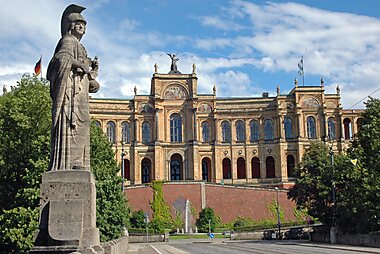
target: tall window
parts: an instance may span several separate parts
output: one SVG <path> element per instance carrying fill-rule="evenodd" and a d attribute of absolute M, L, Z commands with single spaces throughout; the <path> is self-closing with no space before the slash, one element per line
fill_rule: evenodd
<path fill-rule="evenodd" d="M 272 156 L 268 156 L 266 159 L 266 177 L 269 178 L 275 178 L 275 161 L 273 157 Z"/>
<path fill-rule="evenodd" d="M 126 143 L 130 143 L 130 124 L 127 122 L 123 122 L 122 125 L 122 142 Z"/>
<path fill-rule="evenodd" d="M 222 141 L 225 142 L 230 143 L 231 141 L 231 127 L 229 122 L 225 121 L 223 121 L 221 125 L 222 127 Z"/>
<path fill-rule="evenodd" d="M 344 126 L 344 138 L 347 140 L 352 138 L 352 130 L 351 119 L 347 118 L 345 118 L 343 122 Z"/>
<path fill-rule="evenodd" d="M 148 158 L 144 158 L 142 161 L 141 166 L 142 183 L 147 183 L 151 181 L 151 162 Z"/>
<path fill-rule="evenodd" d="M 107 123 L 107 133 L 108 141 L 114 144 L 115 143 L 116 143 L 115 127 L 115 123 L 111 121 Z"/>
<path fill-rule="evenodd" d="M 201 126 L 202 130 L 202 142 L 209 142 L 210 140 L 210 126 L 208 122 L 207 121 L 203 121 L 205 122 L 202 122 Z"/>
<path fill-rule="evenodd" d="M 253 157 L 251 161 L 252 177 L 253 178 L 260 178 L 260 161 L 258 157 Z"/>
<path fill-rule="evenodd" d="M 246 172 L 245 159 L 241 157 L 239 159 L 238 157 L 237 164 L 237 175 L 238 179 L 242 179 L 246 178 Z"/>
<path fill-rule="evenodd" d="M 287 173 L 288 177 L 294 177 L 295 175 L 294 169 L 295 167 L 295 160 L 293 155 L 288 155 L 287 158 Z"/>
<path fill-rule="evenodd" d="M 259 139 L 259 125 L 258 121 L 254 120 L 250 122 L 250 141 L 258 141 Z"/>
<path fill-rule="evenodd" d="M 151 130 L 149 122 L 143 122 L 142 127 L 142 142 L 145 144 L 150 143 L 151 139 L 151 133 L 150 128 Z"/>
<path fill-rule="evenodd" d="M 292 122 L 291 118 L 287 117 L 284 120 L 285 137 L 285 139 L 289 139 L 293 138 L 293 133 Z"/>
<path fill-rule="evenodd" d="M 310 116 L 308 117 L 307 118 L 307 137 L 310 138 L 316 138 L 316 122 L 314 117 Z"/>
<path fill-rule="evenodd" d="M 335 122 L 333 117 L 329 117 L 331 118 L 328 118 L 328 139 L 330 140 L 334 140 L 336 138 L 335 127 Z"/>
<path fill-rule="evenodd" d="M 264 139 L 267 140 L 272 140 L 274 139 L 273 122 L 271 119 L 268 119 L 264 121 Z"/>
<path fill-rule="evenodd" d="M 245 140 L 245 126 L 243 121 L 240 120 L 236 122 L 236 131 L 237 141 L 240 142 L 244 142 Z"/>
<path fill-rule="evenodd" d="M 182 142 L 182 124 L 181 117 L 180 115 L 175 113 L 170 116 L 170 132 L 171 142 Z"/>
<path fill-rule="evenodd" d="M 224 158 L 222 162 L 223 174 L 223 179 L 230 179 L 232 178 L 231 169 L 231 162 L 229 158 Z"/>

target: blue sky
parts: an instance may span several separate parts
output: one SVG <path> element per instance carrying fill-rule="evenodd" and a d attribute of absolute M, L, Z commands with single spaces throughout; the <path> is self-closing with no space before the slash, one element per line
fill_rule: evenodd
<path fill-rule="evenodd" d="M 380 8 L 377 0 L 318 0 L 275 1 L 211 0 L 134 0 L 102 1 L 79 0 L 75 3 L 87 7 L 83 14 L 88 23 L 86 34 L 82 40 L 90 57 L 98 56 L 100 64 L 99 81 L 102 87 L 94 97 L 113 98 L 130 98 L 133 93 L 133 87 L 137 86 L 138 94 L 149 94 L 150 80 L 154 71 L 153 64 L 158 63 L 160 74 L 169 72 L 170 60 L 166 53 L 178 53 L 179 60 L 178 67 L 182 73 L 191 73 L 193 62 L 197 65 L 198 93 L 211 93 L 215 83 L 218 96 L 260 96 L 264 91 L 274 95 L 278 85 L 284 95 L 293 88 L 298 69 L 297 65 L 302 55 L 304 59 L 305 85 L 320 85 L 320 77 L 324 78 L 327 93 L 334 93 L 337 85 L 341 88 L 343 108 L 349 108 L 373 92 L 380 88 Z M 11 1 L 1 0 L 0 19 L 0 84 L 9 87 L 19 80 L 23 73 L 32 73 L 34 65 L 43 54 L 43 75 L 60 36 L 60 18 L 64 9 L 71 1 L 57 1 L 41 0 L 27 1 L 15 0 Z M 380 90 L 371 96 L 379 98 Z M 364 108 L 363 102 L 353 108 Z"/>

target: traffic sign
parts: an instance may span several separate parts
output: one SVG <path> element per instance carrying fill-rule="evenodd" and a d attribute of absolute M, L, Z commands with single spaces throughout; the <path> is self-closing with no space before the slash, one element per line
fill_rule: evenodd
<path fill-rule="evenodd" d="M 215 237 L 213 233 L 210 233 L 209 236 L 210 238 L 214 238 Z"/>

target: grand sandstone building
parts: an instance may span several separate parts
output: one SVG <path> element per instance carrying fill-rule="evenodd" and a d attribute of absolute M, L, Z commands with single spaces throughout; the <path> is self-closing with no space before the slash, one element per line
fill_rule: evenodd
<path fill-rule="evenodd" d="M 360 110 L 345 110 L 341 107 L 339 86 L 335 94 L 326 94 L 322 79 L 320 86 L 299 86 L 296 81 L 293 89 L 287 94 L 281 94 L 278 87 L 276 96 L 270 97 L 267 92 L 260 97 L 228 98 L 217 97 L 215 86 L 212 94 L 198 94 L 197 89 L 198 79 L 193 65 L 193 74 L 183 74 L 175 70 L 168 74 L 154 73 L 151 82 L 151 94 L 143 95 L 135 94 L 134 99 L 90 99 L 91 115 L 107 135 L 110 142 L 114 144 L 118 161 L 123 161 L 125 183 L 132 185 L 148 183 L 154 180 L 175 181 L 183 181 L 192 180 L 226 184 L 243 184 L 255 186 L 277 186 L 286 188 L 294 184 L 293 169 L 300 161 L 311 141 L 318 140 L 328 143 L 335 152 L 344 151 L 361 126 Z"/>

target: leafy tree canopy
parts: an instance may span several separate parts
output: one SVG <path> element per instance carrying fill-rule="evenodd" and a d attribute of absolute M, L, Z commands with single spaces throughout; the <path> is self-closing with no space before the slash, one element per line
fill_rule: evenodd
<path fill-rule="evenodd" d="M 196 222 L 196 226 L 198 227 L 199 232 L 209 232 L 209 225 L 212 233 L 213 232 L 214 232 L 216 227 L 220 222 L 221 221 L 219 217 L 217 216 L 212 208 L 207 207 L 203 209 L 202 209 L 200 213 L 199 212 L 199 217 Z"/>

